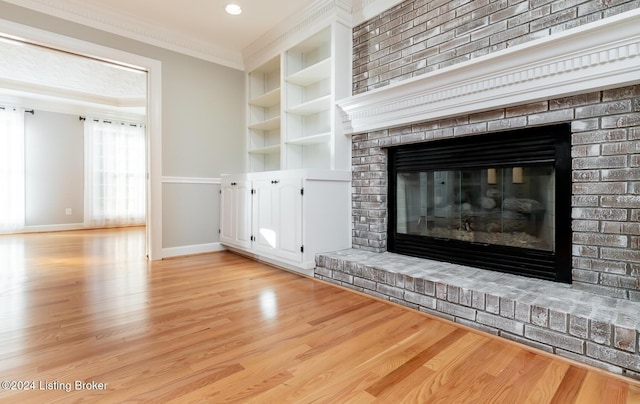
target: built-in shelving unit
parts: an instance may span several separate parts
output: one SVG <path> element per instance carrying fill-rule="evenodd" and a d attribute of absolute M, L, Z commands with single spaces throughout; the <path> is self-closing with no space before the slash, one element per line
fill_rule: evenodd
<path fill-rule="evenodd" d="M 333 111 L 332 64 L 334 60 L 332 53 L 332 29 L 328 27 L 301 42 L 287 51 L 284 56 L 284 98 L 286 106 L 285 113 L 285 147 L 284 154 L 288 168 L 331 168 L 331 141 L 333 129 L 332 122 Z"/>
<path fill-rule="evenodd" d="M 312 277 L 316 254 L 351 247 L 351 138 L 343 134 L 342 117 L 337 110 L 336 101 L 351 96 L 351 27 L 337 17 L 334 21 L 307 27 L 284 38 L 278 54 L 249 68 L 247 76 L 247 134 L 248 172 L 223 177 L 221 188 L 221 243 L 231 249 Z"/>
<path fill-rule="evenodd" d="M 263 171 L 280 169 L 281 133 L 281 81 L 280 56 L 273 58 L 248 74 L 248 141 L 249 167 L 250 171 Z"/>
<path fill-rule="evenodd" d="M 248 100 L 249 108 L 248 133 L 249 172 L 315 168 L 348 170 L 350 166 L 350 139 L 342 133 L 342 128 L 338 121 L 335 104 L 338 99 L 349 96 L 351 91 L 351 57 L 350 53 L 351 31 L 347 26 L 338 22 L 334 22 L 298 42 L 248 74 L 249 88 Z"/>

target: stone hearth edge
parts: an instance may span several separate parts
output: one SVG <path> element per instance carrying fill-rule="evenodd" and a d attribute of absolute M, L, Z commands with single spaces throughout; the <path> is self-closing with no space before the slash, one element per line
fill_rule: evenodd
<path fill-rule="evenodd" d="M 386 252 L 379 253 L 357 249 L 349 249 L 317 255 L 314 277 L 339 285 L 511 340 L 615 373 L 640 379 L 640 302 L 611 298 L 575 289 L 570 285 L 402 255 Z"/>

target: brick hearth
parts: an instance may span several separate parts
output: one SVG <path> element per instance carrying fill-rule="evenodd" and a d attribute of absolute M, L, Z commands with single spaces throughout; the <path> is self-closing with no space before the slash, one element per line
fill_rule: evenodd
<path fill-rule="evenodd" d="M 612 372 L 640 379 L 640 355 L 638 351 L 640 343 L 640 303 L 597 295 L 576 289 L 566 284 L 531 279 L 519 276 L 384 252 L 380 253 L 358 249 L 349 249 L 319 255 L 316 260 L 315 276 L 320 279 L 431 314 L 549 352 L 605 369 Z"/>

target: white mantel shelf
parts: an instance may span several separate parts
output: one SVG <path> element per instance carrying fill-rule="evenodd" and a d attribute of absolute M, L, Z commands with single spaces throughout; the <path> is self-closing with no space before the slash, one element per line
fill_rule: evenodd
<path fill-rule="evenodd" d="M 375 131 L 414 123 L 484 111 L 509 106 L 640 83 L 640 8 L 625 13 L 523 44 L 397 83 L 340 100 L 336 103 L 342 112 L 345 134 L 354 134 Z"/>

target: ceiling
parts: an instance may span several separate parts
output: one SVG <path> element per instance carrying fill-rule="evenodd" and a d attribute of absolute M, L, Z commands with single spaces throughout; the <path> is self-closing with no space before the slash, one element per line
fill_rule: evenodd
<path fill-rule="evenodd" d="M 0 38 L 0 52 L 3 56 L 0 60 L 0 104 L 22 108 L 83 115 L 117 118 L 138 121 L 146 115 L 147 78 L 145 72 L 89 58 L 4 38 Z"/>
<path fill-rule="evenodd" d="M 6 2 L 88 26 L 241 70 L 245 68 L 245 55 L 262 51 L 264 45 L 292 27 L 292 22 L 303 26 L 311 16 L 316 17 L 331 8 L 347 10 L 362 21 L 398 3 L 403 0 L 187 0 L 180 2 L 173 0 L 0 0 Z M 50 104 L 60 109 L 55 112 L 67 112 L 82 104 L 81 110 L 99 109 L 140 116 L 145 115 L 146 77 L 138 72 L 127 73 L 96 61 L 88 61 L 76 64 L 77 60 L 65 54 L 41 54 L 44 50 L 32 49 L 22 54 L 20 49 L 5 46 L 0 52 L 11 57 L 0 58 L 0 104 L 11 105 L 26 104 L 30 108 L 51 109 Z M 244 12 L 237 16 L 228 15 L 223 8 L 230 2 L 240 5 Z M 62 72 L 77 79 L 71 82 L 64 80 Z M 44 57 L 53 62 L 45 64 L 39 63 Z M 98 71 L 102 75 L 95 81 Z M 87 98 L 87 94 L 100 95 Z M 49 80 L 42 79 L 50 73 Z"/>
<path fill-rule="evenodd" d="M 173 0 L 2 0 L 2 1 L 123 36 L 197 57 L 240 70 L 244 69 L 243 50 L 269 32 L 281 28 L 297 17 L 316 8 L 334 7 L 334 0 L 187 0 L 180 2 Z M 232 2 L 242 7 L 242 14 L 235 16 L 225 13 L 225 6 Z M 350 0 L 343 0 L 350 4 Z M 379 0 L 383 2 L 391 0 Z"/>
<path fill-rule="evenodd" d="M 132 18 L 141 23 L 164 29 L 233 51 L 241 51 L 269 30 L 285 20 L 289 16 L 303 9 L 316 0 L 189 0 L 185 1 L 165 0 L 82 0 L 82 6 L 94 10 L 100 8 L 119 14 L 127 18 Z M 224 10 L 227 3 L 239 4 L 244 12 L 237 16 L 228 15 Z"/>
<path fill-rule="evenodd" d="M 146 77 L 144 73 L 77 56 L 12 41 L 0 39 L 0 52 L 3 56 L 0 60 L 0 104 L 18 106 L 67 113 L 92 113 L 104 116 L 114 115 L 135 119 L 145 116 L 146 96 Z M 204 43 L 219 51 L 219 55 L 237 55 L 239 59 L 243 49 L 294 13 L 303 9 L 316 0 L 190 0 L 183 2 L 163 0 L 59 0 L 53 3 L 57 11 L 72 10 L 75 15 L 72 19 L 80 22 L 78 16 L 102 16 L 113 28 L 115 20 L 122 22 L 125 28 L 135 26 L 148 37 L 179 37 L 184 41 Z M 51 2 L 14 0 L 9 2 L 26 6 L 55 15 L 56 11 L 51 9 Z M 231 1 L 241 6 L 244 12 L 237 16 L 228 15 L 223 8 Z"/>

